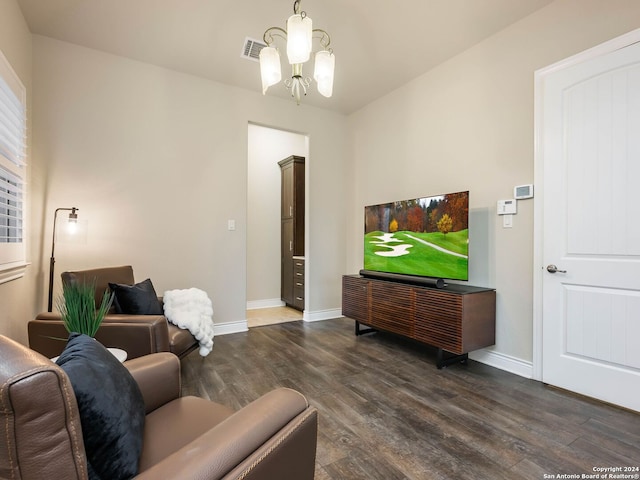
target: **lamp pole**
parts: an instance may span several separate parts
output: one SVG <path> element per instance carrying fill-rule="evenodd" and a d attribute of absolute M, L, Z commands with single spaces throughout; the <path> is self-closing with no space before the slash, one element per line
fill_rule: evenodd
<path fill-rule="evenodd" d="M 68 222 L 77 222 L 77 213 L 76 213 L 79 209 L 75 207 L 69 208 L 57 208 L 54 213 L 54 219 L 51 252 L 49 274 L 48 301 L 48 312 L 52 312 L 53 296 L 54 267 L 55 263 L 55 255 L 54 257 L 55 246 L 57 215 L 59 211 L 70 211 L 69 218 Z"/>

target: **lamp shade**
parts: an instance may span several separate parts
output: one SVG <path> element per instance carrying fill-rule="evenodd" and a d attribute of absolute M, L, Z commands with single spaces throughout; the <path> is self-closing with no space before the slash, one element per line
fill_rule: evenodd
<path fill-rule="evenodd" d="M 261 50 L 259 56 L 262 84 L 263 96 L 269 87 L 278 83 L 281 79 L 281 73 L 280 56 L 278 50 L 273 47 L 266 47 Z"/>
<path fill-rule="evenodd" d="M 63 218 L 57 220 L 57 227 L 55 233 L 55 242 L 78 244 L 86 244 L 88 232 L 88 221 L 85 219 L 74 219 L 62 217 Z"/>
<path fill-rule="evenodd" d="M 287 54 L 290 65 L 307 62 L 309 60 L 312 47 L 312 20 L 308 17 L 298 14 L 290 16 L 287 22 Z"/>
<path fill-rule="evenodd" d="M 329 51 L 324 50 L 316 53 L 315 57 L 314 74 L 314 79 L 316 80 L 319 93 L 328 98 L 332 96 L 335 64 L 335 56 Z"/>

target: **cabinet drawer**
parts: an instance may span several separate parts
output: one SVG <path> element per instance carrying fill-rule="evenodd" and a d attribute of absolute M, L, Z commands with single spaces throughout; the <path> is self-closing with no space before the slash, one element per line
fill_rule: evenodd
<path fill-rule="evenodd" d="M 298 309 L 303 310 L 304 308 L 304 286 L 300 287 L 295 287 L 294 290 L 294 299 L 293 306 Z"/>
<path fill-rule="evenodd" d="M 305 269 L 304 260 L 298 259 L 293 259 L 293 280 L 294 288 L 298 287 L 302 287 L 304 290 L 305 276 Z"/>

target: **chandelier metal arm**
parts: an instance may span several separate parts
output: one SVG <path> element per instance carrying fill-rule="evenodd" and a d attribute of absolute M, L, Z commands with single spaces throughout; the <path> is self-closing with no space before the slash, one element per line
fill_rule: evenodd
<path fill-rule="evenodd" d="M 270 27 L 264 32 L 263 37 L 264 42 L 269 46 L 274 42 L 274 37 L 280 37 L 286 41 L 287 37 L 287 31 L 280 27 Z M 318 40 L 321 46 L 325 49 L 327 49 L 331 43 L 331 39 L 329 34 L 325 31 L 321 29 L 313 29 L 314 38 Z"/>
<path fill-rule="evenodd" d="M 292 96 L 296 101 L 298 106 L 300 103 L 301 97 L 307 95 L 307 89 L 311 83 L 311 77 L 304 77 L 302 73 L 302 64 L 294 64 L 292 67 L 292 75 L 291 79 L 285 79 L 284 82 L 286 88 L 290 90 Z"/>
<path fill-rule="evenodd" d="M 312 32 L 314 34 L 320 34 L 318 35 L 314 35 L 313 39 L 314 38 L 318 39 L 321 46 L 326 50 L 329 46 L 331 42 L 331 40 L 329 34 L 325 31 L 321 29 L 313 29 Z"/>
<path fill-rule="evenodd" d="M 274 36 L 282 38 L 286 41 L 287 37 L 287 33 L 285 29 L 278 27 L 270 27 L 264 32 L 263 37 L 264 42 L 269 46 L 274 42 Z"/>

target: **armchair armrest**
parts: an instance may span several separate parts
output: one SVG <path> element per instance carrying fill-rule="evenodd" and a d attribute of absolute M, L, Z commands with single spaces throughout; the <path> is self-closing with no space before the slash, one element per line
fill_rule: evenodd
<path fill-rule="evenodd" d="M 152 353 L 167 351 L 170 350 L 167 320 L 163 315 L 134 315 L 108 314 L 104 319 L 96 335 L 96 339 L 106 346 L 121 348 L 127 352 L 127 358 L 131 359 Z M 34 350 L 46 356 L 51 357 L 59 355 L 65 347 L 68 335 L 59 313 L 40 313 L 36 318 L 28 323 L 29 347 Z"/>
<path fill-rule="evenodd" d="M 285 388 L 281 388 L 266 394 L 229 417 L 217 426 L 147 470 L 139 474 L 135 479 L 178 478 L 221 479 L 269 480 L 276 478 L 294 478 L 298 480 L 312 480 L 314 476 L 317 435 L 317 409 L 308 406 L 305 398 L 298 392 Z"/>
<path fill-rule="evenodd" d="M 175 399 L 179 398 L 181 390 L 180 363 L 179 358 L 170 353 L 164 352 L 155 354 L 148 355 L 124 362 L 124 364 L 136 381 L 142 393 L 144 399 L 147 414 L 165 404 Z"/>

